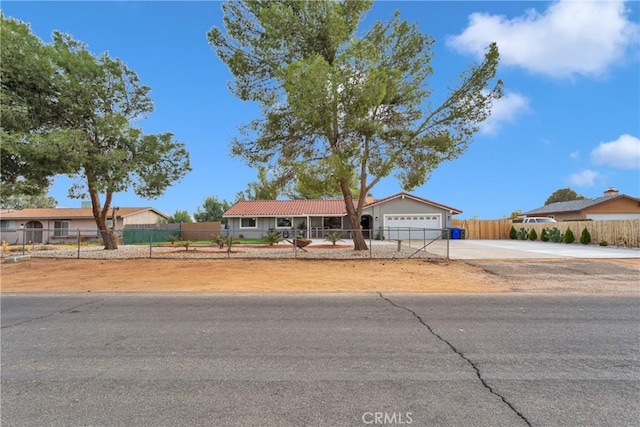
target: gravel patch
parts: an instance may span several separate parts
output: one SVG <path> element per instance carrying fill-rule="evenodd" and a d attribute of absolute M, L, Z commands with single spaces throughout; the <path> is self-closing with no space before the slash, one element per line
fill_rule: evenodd
<path fill-rule="evenodd" d="M 105 250 L 101 247 L 81 247 L 79 254 L 77 248 L 69 249 L 30 250 L 28 254 L 35 258 L 69 258 L 92 259 L 136 259 L 143 258 L 166 259 L 213 259 L 236 258 L 269 259 L 291 259 L 295 258 L 306 259 L 405 259 L 414 254 L 418 248 L 402 246 L 398 252 L 397 242 L 382 242 L 378 241 L 372 243 L 370 251 L 354 251 L 352 246 L 341 245 L 336 247 L 327 248 L 325 243 L 307 246 L 304 250 L 294 250 L 292 245 L 280 244 L 269 247 L 244 245 L 234 245 L 229 253 L 226 248 L 220 251 L 216 246 L 191 246 L 188 251 L 182 247 L 160 246 L 120 245 L 117 250 Z M 413 256 L 416 258 L 438 258 L 437 255 L 423 251 Z"/>

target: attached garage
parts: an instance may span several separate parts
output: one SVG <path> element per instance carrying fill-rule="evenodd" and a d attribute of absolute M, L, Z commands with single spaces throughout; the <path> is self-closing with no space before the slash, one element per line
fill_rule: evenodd
<path fill-rule="evenodd" d="M 416 213 L 414 214 L 399 214 L 401 215 L 390 214 L 384 215 L 384 221 L 383 225 L 386 238 L 392 240 L 412 240 L 433 239 L 438 238 L 442 233 L 441 229 L 443 228 L 441 214 L 432 214 Z"/>

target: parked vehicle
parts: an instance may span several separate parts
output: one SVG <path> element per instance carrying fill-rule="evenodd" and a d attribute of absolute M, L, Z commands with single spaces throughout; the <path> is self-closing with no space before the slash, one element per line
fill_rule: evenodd
<path fill-rule="evenodd" d="M 554 223 L 558 222 L 555 219 L 547 217 L 525 217 L 522 222 L 525 223 Z"/>

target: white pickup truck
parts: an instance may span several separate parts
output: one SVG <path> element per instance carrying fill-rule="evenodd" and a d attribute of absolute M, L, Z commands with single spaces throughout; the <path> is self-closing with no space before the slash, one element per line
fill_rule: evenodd
<path fill-rule="evenodd" d="M 547 217 L 525 217 L 522 222 L 525 223 L 554 223 L 558 222 L 555 219 Z"/>

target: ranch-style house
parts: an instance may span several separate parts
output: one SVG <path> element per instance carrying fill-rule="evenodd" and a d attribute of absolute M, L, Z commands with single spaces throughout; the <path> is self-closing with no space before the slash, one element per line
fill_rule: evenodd
<path fill-rule="evenodd" d="M 246 200 L 237 202 L 222 215 L 227 221 L 227 229 L 234 237 L 259 238 L 269 230 L 280 231 L 283 237 L 292 237 L 296 233 L 302 233 L 311 238 L 323 238 L 328 231 L 339 230 L 348 237 L 350 227 L 344 201 L 340 199 L 312 199 L 310 200 Z M 451 217 L 463 211 L 408 193 L 403 192 L 381 199 L 368 198 L 362 212 L 361 223 L 366 238 L 387 239 L 411 239 L 434 238 L 442 235 L 442 229 L 451 227 Z"/>

